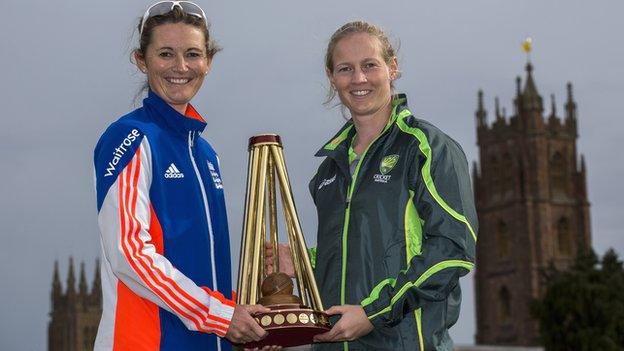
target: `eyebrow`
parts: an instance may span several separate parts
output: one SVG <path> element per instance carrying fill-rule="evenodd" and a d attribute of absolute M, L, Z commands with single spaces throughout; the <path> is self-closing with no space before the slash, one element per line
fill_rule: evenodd
<path fill-rule="evenodd" d="M 202 51 L 202 48 L 192 47 L 185 50 L 186 52 L 195 50 L 198 51 Z M 160 50 L 168 50 L 175 51 L 175 49 L 171 47 L 167 46 L 157 49 Z"/>
<path fill-rule="evenodd" d="M 362 60 L 358 62 L 363 62 L 374 61 L 379 62 L 381 61 L 375 58 L 365 58 Z M 340 62 L 335 64 L 336 67 L 342 65 L 351 65 L 351 63 L 349 62 Z"/>

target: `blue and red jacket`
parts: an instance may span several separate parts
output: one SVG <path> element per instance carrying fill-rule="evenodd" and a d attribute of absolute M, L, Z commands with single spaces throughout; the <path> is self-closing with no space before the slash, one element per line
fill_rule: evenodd
<path fill-rule="evenodd" d="M 103 298 L 103 311 L 95 346 L 95 350 L 230 350 L 230 344 L 223 338 L 228 329 L 235 305 L 232 299 L 230 250 L 225 203 L 217 155 L 208 142 L 199 136 L 207 124 L 190 104 L 185 115 L 180 114 L 154 93 L 150 91 L 142 106 L 111 124 L 101 137 L 95 149 L 94 155 L 98 218 L 103 256 L 101 263 Z"/>

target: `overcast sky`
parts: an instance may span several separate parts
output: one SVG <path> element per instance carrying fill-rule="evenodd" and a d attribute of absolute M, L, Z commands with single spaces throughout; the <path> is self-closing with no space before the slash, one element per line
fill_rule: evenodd
<path fill-rule="evenodd" d="M 346 21 L 362 18 L 381 25 L 395 42 L 400 42 L 399 61 L 403 76 L 396 84 L 398 91 L 407 93 L 414 114 L 430 121 L 460 142 L 471 162 L 477 158 L 474 116 L 478 88 L 483 88 L 490 120 L 495 95 L 510 113 L 517 75 L 524 77 L 525 56 L 520 50 L 520 43 L 527 34 L 534 38 L 533 62 L 536 85 L 546 102 L 550 93 L 556 94 L 558 111 L 563 111 L 566 81 L 572 81 L 578 108 L 579 130 L 578 150 L 586 157 L 594 249 L 601 255 L 609 246 L 624 254 L 624 240 L 621 228 L 624 164 L 618 139 L 624 132 L 624 3 L 620 1 L 369 1 L 200 1 L 212 24 L 213 35 L 225 49 L 215 57 L 212 71 L 193 103 L 209 122 L 204 134 L 220 154 L 231 228 L 233 261 L 237 266 L 247 161 L 246 147 L 249 136 L 266 131 L 281 134 L 294 193 L 309 245 L 315 244 L 316 216 L 306 186 L 320 161 L 312 155 L 344 122 L 338 110 L 322 107 L 327 85 L 323 68 L 324 50 L 331 33 Z M 64 280 L 69 256 L 86 263 L 91 281 L 99 244 L 92 176 L 92 150 L 99 136 L 108 124 L 135 107 L 133 98 L 143 78 L 128 59 L 136 38 L 131 32 L 150 1 L 30 1 L 4 0 L 0 17 L 0 32 L 2 77 L 0 131 L 0 224 L 0 350 L 45 350 L 53 263 L 59 259 Z M 458 344 L 471 344 L 475 330 L 473 285 L 471 276 L 463 279 L 464 299 L 461 317 L 451 332 Z"/>

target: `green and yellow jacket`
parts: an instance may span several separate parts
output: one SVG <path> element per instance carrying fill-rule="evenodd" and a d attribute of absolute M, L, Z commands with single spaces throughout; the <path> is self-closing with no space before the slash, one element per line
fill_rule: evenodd
<path fill-rule="evenodd" d="M 452 350 L 453 344 L 447 331 L 458 319 L 461 300 L 459 279 L 474 267 L 477 221 L 466 158 L 461 148 L 454 140 L 426 121 L 415 118 L 408 108 L 405 94 L 393 97 L 393 112 L 385 129 L 360 157 L 351 176 L 349 149 L 356 130 L 350 120 L 315 156 L 326 157 L 309 185 L 318 213 L 318 231 L 315 264 L 315 275 L 325 307 L 346 304 L 361 304 L 375 328 L 370 334 L 353 342 L 315 345 L 315 350 Z"/>

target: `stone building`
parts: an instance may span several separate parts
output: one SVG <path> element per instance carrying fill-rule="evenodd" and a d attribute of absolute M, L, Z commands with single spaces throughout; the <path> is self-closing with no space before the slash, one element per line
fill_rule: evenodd
<path fill-rule="evenodd" d="M 84 263 L 80 264 L 80 275 L 77 288 L 73 260 L 70 258 L 65 292 L 63 292 L 58 269 L 58 262 L 55 261 L 52 286 L 50 321 L 48 327 L 48 351 L 82 351 L 93 350 L 95 338 L 102 311 L 102 297 L 99 265 L 96 261 L 96 269 L 93 282 L 89 290 L 85 274 Z"/>
<path fill-rule="evenodd" d="M 529 304 L 542 293 L 544 284 L 540 272 L 552 262 L 557 268 L 564 268 L 572 263 L 578 251 L 588 249 L 591 244 L 589 205 L 587 196 L 585 160 L 577 154 L 577 113 L 571 83 L 567 83 L 567 95 L 562 118 L 557 114 L 556 103 L 552 94 L 550 113 L 546 116 L 543 101 L 535 85 L 532 66 L 529 62 L 526 66 L 526 78 L 522 87 L 521 77 L 517 77 L 513 114 L 508 117 L 495 98 L 494 122 L 488 123 L 483 101 L 483 91 L 478 92 L 478 108 L 476 112 L 477 142 L 479 149 L 479 164 L 474 164 L 473 179 L 480 230 L 477 246 L 477 266 L 475 276 L 477 333 L 475 343 L 490 345 L 538 345 L 538 323 L 530 317 Z"/>

